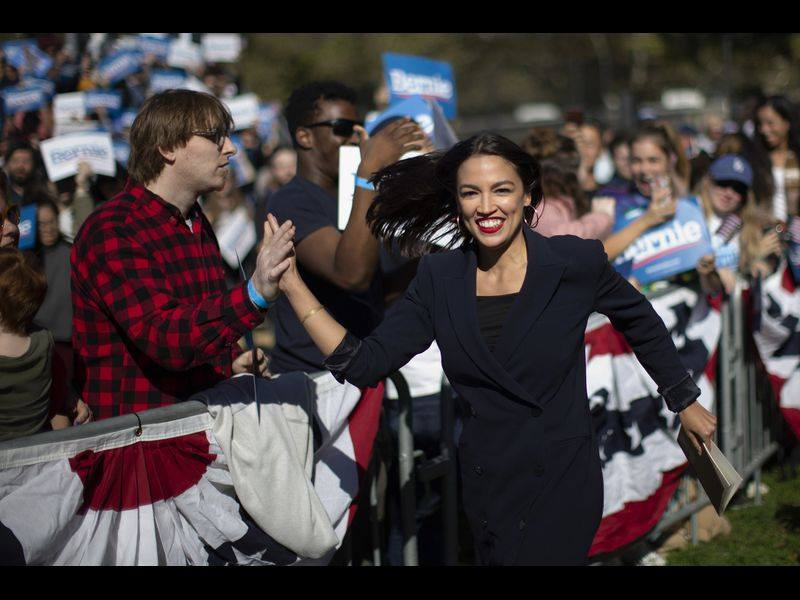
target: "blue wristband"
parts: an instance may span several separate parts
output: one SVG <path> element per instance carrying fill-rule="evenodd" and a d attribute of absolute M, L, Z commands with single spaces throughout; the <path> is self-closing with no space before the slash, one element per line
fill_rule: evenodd
<path fill-rule="evenodd" d="M 356 187 L 358 187 L 372 191 L 375 191 L 375 186 L 366 179 L 362 177 L 357 176 L 355 182 L 356 180 Z"/>
<path fill-rule="evenodd" d="M 267 309 L 274 303 L 267 300 L 257 292 L 251 278 L 248 282 L 247 289 L 250 300 L 259 308 L 263 310 Z"/>

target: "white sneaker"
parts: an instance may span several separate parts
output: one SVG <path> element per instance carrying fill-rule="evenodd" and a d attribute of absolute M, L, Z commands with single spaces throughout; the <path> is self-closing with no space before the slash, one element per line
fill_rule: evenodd
<path fill-rule="evenodd" d="M 650 552 L 639 560 L 637 563 L 637 566 L 666 566 L 666 560 L 661 555 L 656 552 Z"/>

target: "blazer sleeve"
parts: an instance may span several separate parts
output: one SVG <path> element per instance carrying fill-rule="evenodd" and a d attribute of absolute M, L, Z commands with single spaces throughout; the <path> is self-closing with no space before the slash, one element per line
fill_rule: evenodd
<path fill-rule="evenodd" d="M 673 412 L 680 412 L 694 402 L 700 396 L 700 390 L 683 365 L 668 330 L 646 297 L 639 292 L 610 265 L 601 242 L 594 240 L 597 250 L 599 275 L 596 286 L 594 310 L 607 316 L 615 328 L 622 333 L 635 353 L 637 358 L 650 376 L 657 383 L 659 393 L 663 396 L 668 407 Z"/>
<path fill-rule="evenodd" d="M 432 314 L 434 295 L 432 277 L 427 255 L 420 260 L 416 276 L 403 297 L 390 308 L 381 324 L 367 337 L 361 341 L 348 331 L 340 344 L 323 363 L 339 382 L 347 381 L 359 387 L 371 387 L 407 363 L 411 358 L 427 349 L 435 338 Z"/>

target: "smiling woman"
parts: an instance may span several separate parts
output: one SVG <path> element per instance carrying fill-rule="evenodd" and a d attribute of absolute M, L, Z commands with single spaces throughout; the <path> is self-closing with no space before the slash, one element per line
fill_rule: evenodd
<path fill-rule="evenodd" d="M 707 441 L 715 429 L 716 419 L 695 401 L 701 393 L 681 364 L 667 330 L 647 300 L 610 267 L 599 241 L 567 236 L 544 237 L 524 224 L 541 197 L 538 162 L 510 141 L 496 134 L 482 134 L 459 143 L 447 152 L 403 160 L 378 172 L 373 178 L 378 193 L 366 218 L 375 234 L 411 252 L 422 253 L 428 243 L 447 233 L 456 249 L 422 256 L 416 276 L 404 298 L 395 303 L 379 326 L 362 341 L 347 331 L 326 312 L 299 276 L 293 257 L 278 283 L 301 323 L 326 359 L 324 363 L 338 380 L 370 387 L 436 341 L 441 350 L 444 372 L 463 403 L 469 418 L 458 443 L 464 504 L 481 564 L 584 564 L 604 507 L 602 471 L 586 393 L 584 334 L 590 312 L 606 314 L 625 335 L 672 411 L 677 412 L 684 427 Z M 278 223 L 270 214 L 268 227 L 277 232 Z"/>

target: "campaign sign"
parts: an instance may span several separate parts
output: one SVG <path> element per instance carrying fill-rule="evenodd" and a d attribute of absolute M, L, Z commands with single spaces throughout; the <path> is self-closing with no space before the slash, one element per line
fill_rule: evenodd
<path fill-rule="evenodd" d="M 51 138 L 41 143 L 42 154 L 49 179 L 54 182 L 77 174 L 79 162 L 88 162 L 96 174 L 111 176 L 115 176 L 116 168 L 111 137 L 109 133 L 92 132 L 82 132 Z"/>
<path fill-rule="evenodd" d="M 50 99 L 54 95 L 55 89 L 55 82 L 46 79 L 34 78 L 24 78 L 20 85 L 25 88 L 38 88 L 42 90 L 47 98 Z"/>
<path fill-rule="evenodd" d="M 126 109 L 120 113 L 120 114 L 113 122 L 115 132 L 122 133 L 124 129 L 130 129 L 138 113 L 133 109 Z"/>
<path fill-rule="evenodd" d="M 31 249 L 36 245 L 37 227 L 37 207 L 35 203 L 20 207 L 19 238 L 18 249 L 25 250 Z"/>
<path fill-rule="evenodd" d="M 615 262 L 615 266 L 620 266 L 625 262 L 632 259 L 633 263 L 631 274 L 643 285 L 670 277 L 696 268 L 698 260 L 704 255 L 713 253 L 711 241 L 702 211 L 694 199 L 687 198 L 678 201 L 675 216 L 671 221 L 649 230 L 635 240 Z M 622 228 L 639 216 L 644 209 L 627 211 L 624 217 L 624 222 L 616 224 L 615 230 Z"/>
<path fill-rule="evenodd" d="M 167 59 L 167 64 L 172 67 L 176 67 L 188 69 L 193 71 L 199 69 L 203 63 L 202 51 L 199 45 L 189 41 L 180 39 L 171 41 Z"/>
<path fill-rule="evenodd" d="M 158 93 L 170 89 L 180 89 L 186 84 L 186 75 L 183 70 L 175 69 L 153 69 L 150 74 L 149 88 L 152 93 Z"/>
<path fill-rule="evenodd" d="M 84 92 L 72 92 L 55 95 L 53 99 L 53 107 L 54 119 L 56 123 L 63 123 L 84 120 L 87 111 Z"/>
<path fill-rule="evenodd" d="M 433 143 L 437 150 L 447 150 L 458 141 L 454 133 L 437 102 L 432 100 L 427 100 L 420 96 L 412 96 L 391 106 L 387 110 L 368 120 L 365 124 L 365 128 L 371 136 L 376 127 L 388 119 L 396 117 L 410 117 L 417 123 Z"/>
<path fill-rule="evenodd" d="M 130 145 L 125 139 L 113 139 L 113 152 L 115 161 L 122 165 L 126 169 L 130 153 Z"/>
<path fill-rule="evenodd" d="M 274 136 L 274 124 L 280 113 L 280 104 L 277 102 L 270 102 L 268 103 L 259 103 L 257 131 L 260 138 L 264 141 L 268 141 Z"/>
<path fill-rule="evenodd" d="M 236 154 L 229 159 L 230 167 L 233 173 L 237 187 L 241 187 L 251 183 L 255 180 L 255 170 L 247 156 L 246 150 L 240 139 L 237 135 L 232 135 L 230 138 L 237 150 Z"/>
<path fill-rule="evenodd" d="M 251 127 L 257 124 L 259 119 L 259 104 L 258 97 L 251 93 L 238 96 L 234 98 L 223 100 L 231 113 L 234 123 L 234 129 L 238 131 L 244 129 Z"/>
<path fill-rule="evenodd" d="M 384 76 L 390 92 L 390 105 L 414 95 L 437 101 L 441 106 L 445 115 L 449 120 L 457 117 L 456 102 L 456 89 L 451 65 L 447 62 L 437 61 L 425 58 L 391 53 L 382 54 Z"/>
<path fill-rule="evenodd" d="M 205 61 L 212 62 L 235 62 L 238 58 L 242 49 L 242 38 L 240 34 L 234 33 L 207 33 L 202 36 L 201 41 L 202 55 Z"/>
<path fill-rule="evenodd" d="M 337 223 L 338 229 L 343 231 L 346 227 L 352 210 L 353 200 L 355 189 L 356 175 L 361 159 L 360 148 L 357 146 L 342 146 L 339 151 L 338 206 Z"/>
<path fill-rule="evenodd" d="M 0 94 L 3 98 L 6 115 L 37 110 L 41 108 L 46 104 L 47 100 L 46 93 L 40 88 L 21 85 L 5 88 Z"/>
<path fill-rule="evenodd" d="M 143 56 L 141 52 L 137 50 L 121 50 L 101 60 L 98 65 L 98 72 L 101 78 L 109 85 L 113 84 L 124 79 L 128 76 L 139 71 L 143 62 Z"/>
<path fill-rule="evenodd" d="M 122 107 L 122 92 L 115 90 L 91 90 L 85 92 L 85 104 L 87 109 L 91 111 L 100 108 L 104 108 L 110 111 L 119 111 Z"/>
<path fill-rule="evenodd" d="M 44 52 L 39 48 L 34 40 L 17 40 L 4 43 L 3 48 L 7 61 L 16 68 L 21 71 L 27 73 L 31 73 L 36 77 L 45 77 L 53 64 L 53 60 Z"/>
<path fill-rule="evenodd" d="M 153 55 L 158 61 L 166 61 L 169 51 L 171 43 L 170 38 L 166 37 L 157 36 L 150 34 L 139 34 L 138 39 L 138 49 L 145 55 Z"/>

